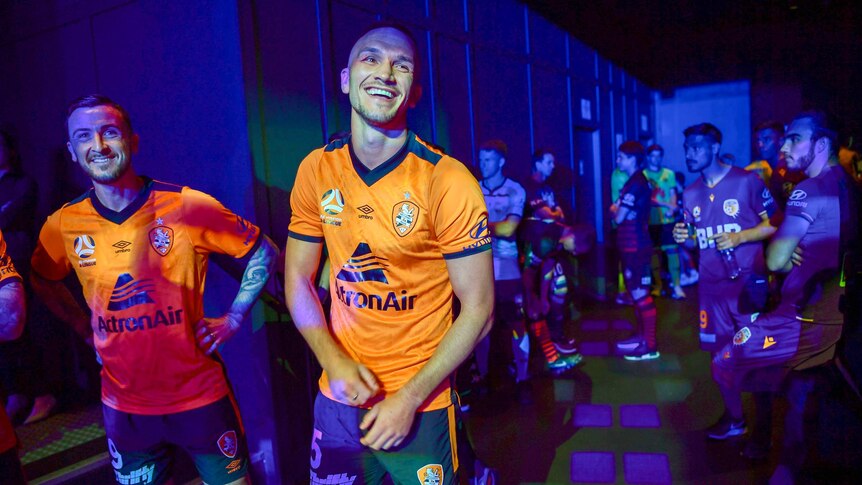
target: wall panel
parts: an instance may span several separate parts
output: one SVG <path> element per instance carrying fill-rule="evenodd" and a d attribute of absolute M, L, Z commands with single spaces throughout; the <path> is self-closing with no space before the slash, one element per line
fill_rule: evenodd
<path fill-rule="evenodd" d="M 537 14 L 531 13 L 529 16 L 530 52 L 534 59 L 547 63 L 558 68 L 566 66 L 566 57 L 565 44 L 567 34 L 561 30 L 556 26 Z"/>
<path fill-rule="evenodd" d="M 509 158 L 518 168 L 517 174 L 523 174 L 530 157 L 530 116 L 527 83 L 527 73 L 525 65 L 506 56 L 484 50 L 477 50 L 474 63 L 473 82 L 474 115 L 477 145 L 488 139 L 501 139 L 507 143 L 509 150 Z"/>
<path fill-rule="evenodd" d="M 466 45 L 439 35 L 436 44 L 436 60 L 439 67 L 435 80 L 437 85 L 436 98 L 437 143 L 458 159 L 469 165 L 475 158 L 473 141 L 471 101 L 467 65 Z"/>

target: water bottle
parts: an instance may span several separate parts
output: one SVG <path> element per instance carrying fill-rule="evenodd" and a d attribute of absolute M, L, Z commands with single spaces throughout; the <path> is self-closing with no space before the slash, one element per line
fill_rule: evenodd
<path fill-rule="evenodd" d="M 739 277 L 741 270 L 734 252 L 734 248 L 730 248 L 723 250 L 719 251 L 722 257 L 723 262 L 729 278 L 733 280 Z"/>

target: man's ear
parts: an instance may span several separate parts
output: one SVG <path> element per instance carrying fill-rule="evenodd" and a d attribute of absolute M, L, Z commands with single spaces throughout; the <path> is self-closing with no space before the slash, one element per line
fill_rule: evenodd
<path fill-rule="evenodd" d="M 344 94 L 349 94 L 349 90 L 350 74 L 349 69 L 350 68 L 346 67 L 340 71 L 340 81 L 341 89 Z"/>
<path fill-rule="evenodd" d="M 500 157 L 499 161 L 500 167 L 504 166 L 506 162 L 506 161 L 505 157 Z"/>
<path fill-rule="evenodd" d="M 72 161 L 74 162 L 78 162 L 76 154 L 74 150 L 70 141 L 67 141 L 66 146 L 67 146 L 67 150 L 70 152 Z"/>

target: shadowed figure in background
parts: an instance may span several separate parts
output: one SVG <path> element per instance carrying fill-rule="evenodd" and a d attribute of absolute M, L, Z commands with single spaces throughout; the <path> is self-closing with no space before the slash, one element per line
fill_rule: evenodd
<path fill-rule="evenodd" d="M 657 312 L 654 300 L 650 293 L 652 245 L 648 230 L 648 224 L 653 190 L 643 171 L 645 160 L 645 151 L 643 145 L 636 141 L 627 141 L 619 146 L 617 154 L 617 167 L 630 177 L 620 191 L 620 197 L 611 205 L 611 215 L 617 226 L 617 248 L 620 254 L 625 285 L 633 302 L 637 326 L 634 335 L 629 338 L 616 343 L 616 349 L 626 360 L 635 361 L 652 360 L 660 357 L 657 347 Z"/>
<path fill-rule="evenodd" d="M 23 283 L 15 267 L 12 259 L 7 252 L 7 247 L 2 231 L 0 231 L 0 342 L 5 342 L 16 339 L 21 335 L 26 317 L 26 301 Z M 0 406 L 0 483 L 11 485 L 22 485 L 26 484 L 18 453 L 18 441 L 11 423 L 4 409 Z"/>

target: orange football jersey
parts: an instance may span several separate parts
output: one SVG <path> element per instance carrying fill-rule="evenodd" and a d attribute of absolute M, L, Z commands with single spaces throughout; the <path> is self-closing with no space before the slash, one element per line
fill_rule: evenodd
<path fill-rule="evenodd" d="M 15 268 L 11 259 L 7 254 L 5 241 L 0 231 L 0 287 L 13 281 L 22 281 Z M 2 405 L 0 408 L 0 453 L 7 451 L 17 444 L 17 440 L 12 425 Z"/>
<path fill-rule="evenodd" d="M 357 160 L 347 137 L 310 153 L 300 166 L 291 196 L 292 217 L 288 237 L 311 242 L 325 242 L 331 262 L 330 289 L 332 298 L 331 329 L 334 337 L 350 356 L 368 367 L 381 383 L 382 393 L 370 405 L 401 388 L 429 360 L 453 322 L 452 305 L 454 297 L 445 261 L 491 249 L 484 199 L 477 181 L 461 163 L 432 149 L 411 132 L 405 146 L 389 160 L 371 171 Z M 451 404 L 448 380 L 444 380 L 419 409 L 426 410 L 441 409 Z M 320 381 L 322 393 L 333 399 L 325 371 Z"/>
<path fill-rule="evenodd" d="M 258 242 L 260 232 L 258 228 L 225 208 L 211 196 L 189 188 L 148 180 L 137 200 L 120 212 L 111 211 L 101 204 L 92 190 L 53 213 L 43 226 L 32 260 L 32 269 L 45 279 L 60 280 L 74 269 L 83 288 L 84 296 L 92 312 L 91 322 L 96 349 L 102 361 L 102 400 L 108 406 L 127 413 L 155 415 L 181 412 L 214 402 L 227 394 L 228 388 L 222 365 L 217 357 L 207 356 L 195 345 L 194 326 L 203 316 L 203 296 L 209 253 L 216 252 L 239 258 L 247 255 Z"/>

